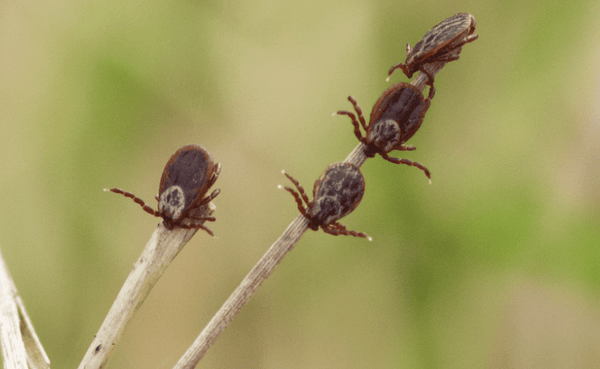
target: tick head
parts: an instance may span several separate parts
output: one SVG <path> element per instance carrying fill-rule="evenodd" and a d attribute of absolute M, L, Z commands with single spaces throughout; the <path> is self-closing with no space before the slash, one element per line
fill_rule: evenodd
<path fill-rule="evenodd" d="M 159 212 L 164 219 L 169 222 L 175 222 L 179 221 L 184 213 L 185 207 L 185 196 L 183 191 L 181 187 L 174 185 L 164 190 L 160 195 L 158 209 L 159 207 Z"/>

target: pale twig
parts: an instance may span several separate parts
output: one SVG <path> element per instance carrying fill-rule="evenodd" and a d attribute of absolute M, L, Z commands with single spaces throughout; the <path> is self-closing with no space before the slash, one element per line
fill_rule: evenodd
<path fill-rule="evenodd" d="M 300 214 L 292 222 L 284 232 L 261 258 L 226 301 L 177 363 L 172 369 L 193 369 L 216 340 L 221 332 L 227 327 L 235 316 L 263 282 L 272 272 L 275 267 L 294 246 L 308 228 L 308 221 Z M 364 153 L 365 144 L 359 143 L 344 161 L 360 167 L 367 159 Z M 422 91 L 426 88 L 427 77 L 421 73 L 411 83 Z M 427 70 L 434 76 L 447 63 L 441 62 L 426 64 Z"/>
<path fill-rule="evenodd" d="M 96 369 L 105 368 L 115 346 L 129 321 L 142 304 L 157 281 L 175 257 L 198 230 L 194 229 L 185 229 L 177 227 L 169 231 L 161 222 L 154 232 L 138 260 L 135 264 L 100 328 L 93 340 L 78 368 L 83 369 Z M 192 216 L 210 216 L 216 208 L 212 202 L 198 209 Z"/>
<path fill-rule="evenodd" d="M 5 369 L 26 369 L 30 368 L 41 369 L 50 369 L 50 361 L 41 344 L 37 336 L 13 281 L 1 253 L 0 254 L 0 338 Z"/>
<path fill-rule="evenodd" d="M 225 302 L 194 342 L 174 367 L 174 369 L 185 369 L 193 368 L 205 354 L 208 349 L 216 340 L 221 332 L 227 327 L 234 317 L 253 294 L 264 281 L 271 274 L 275 267 L 289 251 L 291 251 L 294 245 L 302 236 L 307 229 L 308 222 L 304 216 L 298 215 L 291 223 L 283 233 L 267 251 L 257 263 Z"/>

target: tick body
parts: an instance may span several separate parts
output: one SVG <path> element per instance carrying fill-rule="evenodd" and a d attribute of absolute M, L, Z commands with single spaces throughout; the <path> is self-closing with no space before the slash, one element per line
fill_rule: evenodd
<path fill-rule="evenodd" d="M 477 39 L 478 35 L 474 34 L 476 23 L 475 19 L 470 13 L 459 13 L 446 19 L 435 26 L 428 32 L 424 36 L 412 49 L 408 43 L 406 47 L 407 54 L 405 62 L 397 64 L 391 68 L 387 75 L 391 75 L 397 69 L 401 69 L 408 78 L 412 78 L 412 76 L 416 71 L 420 71 L 428 76 L 428 83 L 431 88 L 430 95 L 432 96 L 434 77 L 424 68 L 424 64 L 428 63 L 441 61 L 448 62 L 459 59 L 460 47 Z"/>
<path fill-rule="evenodd" d="M 284 172 L 285 176 L 294 184 L 298 192 L 289 187 L 284 188 L 293 195 L 297 203 L 300 213 L 309 220 L 309 228 L 316 231 L 320 227 L 327 233 L 334 235 L 348 235 L 371 239 L 365 234 L 349 230 L 337 221 L 352 212 L 359 204 L 364 194 L 365 188 L 365 180 L 359 169 L 352 164 L 339 162 L 329 166 L 315 183 L 313 191 L 313 200 L 309 201 L 304 189 L 296 179 Z"/>
<path fill-rule="evenodd" d="M 189 229 L 200 228 L 213 235 L 212 231 L 198 222 L 209 221 L 215 221 L 214 217 L 195 216 L 196 211 L 202 206 L 207 204 L 219 194 L 221 190 L 215 189 L 209 196 L 205 195 L 218 178 L 221 168 L 220 163 L 215 163 L 209 152 L 203 146 L 193 144 L 182 147 L 173 154 L 167 163 L 163 172 L 159 186 L 158 205 L 158 212 L 145 204 L 143 200 L 128 192 L 117 188 L 109 190 L 131 198 L 147 212 L 157 217 L 162 217 L 164 226 L 170 230 L 176 227 Z M 189 220 L 184 225 L 183 220 Z"/>
<path fill-rule="evenodd" d="M 373 107 L 370 117 L 369 125 L 367 127 L 362 111 L 357 102 L 351 95 L 347 98 L 353 105 L 357 115 L 348 111 L 338 111 L 337 114 L 350 116 L 354 127 L 354 132 L 356 136 L 366 147 L 364 152 L 367 157 L 373 157 L 378 153 L 386 160 L 396 164 L 403 164 L 420 168 L 430 179 L 430 174 L 427 168 L 420 164 L 409 160 L 391 157 L 387 154 L 394 150 L 407 151 L 415 150 L 415 146 L 405 146 L 404 143 L 412 137 L 420 127 L 431 102 L 431 97 L 425 98 L 416 87 L 407 83 L 402 82 L 394 85 L 384 92 Z M 361 134 L 360 124 L 365 131 L 365 136 Z"/>

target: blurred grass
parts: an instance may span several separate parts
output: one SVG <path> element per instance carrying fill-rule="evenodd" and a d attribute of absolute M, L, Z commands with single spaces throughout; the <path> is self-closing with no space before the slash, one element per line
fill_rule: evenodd
<path fill-rule="evenodd" d="M 201 368 L 364 368 L 565 367 L 597 367 L 600 269 L 600 153 L 598 39 L 600 10 L 596 2 L 482 1 L 408 3 L 375 1 L 285 3 L 273 1 L 243 2 L 60 2 L 42 4 L 7 2 L 0 9 L 0 154 L 2 158 L 0 246 L 54 368 L 76 367 L 157 222 L 130 201 L 101 191 L 105 187 L 119 186 L 151 202 L 167 159 L 182 144 L 202 143 L 222 165 L 213 240 L 199 232 L 165 274 L 127 330 L 110 364 L 112 368 L 171 368 L 245 274 L 298 213 L 291 197 L 275 187 L 285 179 L 279 172 L 284 168 L 308 188 L 329 163 L 342 160 L 357 143 L 347 119 L 329 116 L 332 111 L 351 108 L 345 97 L 353 94 L 366 112 L 389 85 L 384 79 L 390 66 L 403 60 L 405 42 L 415 43 L 428 29 L 455 12 L 470 12 L 477 18 L 478 41 L 465 46 L 459 61 L 448 64 L 436 79 L 437 94 L 420 130 L 410 142 L 419 150 L 398 154 L 426 165 L 433 173 L 430 187 L 420 171 L 374 159 L 362 166 L 368 189 L 361 206 L 341 223 L 373 236 L 374 242 L 309 232 L 208 352 Z M 392 82 L 406 79 L 398 72 Z"/>

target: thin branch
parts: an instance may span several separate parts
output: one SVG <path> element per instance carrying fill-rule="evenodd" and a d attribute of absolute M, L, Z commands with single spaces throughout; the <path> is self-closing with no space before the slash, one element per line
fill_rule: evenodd
<path fill-rule="evenodd" d="M 217 339 L 221 332 L 228 326 L 235 316 L 263 282 L 270 276 L 274 268 L 293 247 L 297 243 L 308 228 L 308 221 L 300 214 L 291 223 L 283 233 L 260 259 L 226 301 L 177 363 L 172 369 L 191 369 L 195 367 L 207 351 Z M 368 159 L 364 153 L 365 145 L 360 142 L 344 161 L 360 167 Z M 426 86 L 427 77 L 421 73 L 411 82 L 422 92 Z M 441 62 L 426 64 L 427 69 L 434 77 L 446 63 Z"/>
<path fill-rule="evenodd" d="M 194 229 L 185 229 L 177 227 L 170 231 L 160 222 L 124 284 L 110 310 L 78 368 L 83 369 L 97 369 L 104 368 L 111 356 L 116 345 L 128 323 L 144 301 L 157 281 L 177 255 L 198 230 Z M 214 204 L 210 203 L 197 210 L 192 216 L 209 216 L 214 212 L 215 208 Z"/>
<path fill-rule="evenodd" d="M 50 369 L 50 361 L 41 344 L 36 334 L 26 311 L 22 300 L 18 295 L 16 287 L 11 277 L 6 264 L 0 252 L 0 338 L 5 369 Z"/>
<path fill-rule="evenodd" d="M 174 369 L 187 369 L 194 368 L 199 361 L 210 347 L 216 340 L 220 334 L 229 324 L 235 316 L 263 282 L 269 277 L 275 267 L 299 240 L 307 229 L 308 222 L 304 216 L 298 215 L 291 223 L 283 233 L 261 258 L 230 296 L 190 347 L 174 367 Z"/>

